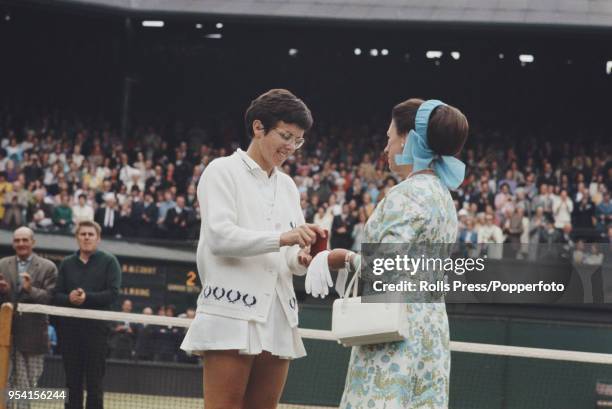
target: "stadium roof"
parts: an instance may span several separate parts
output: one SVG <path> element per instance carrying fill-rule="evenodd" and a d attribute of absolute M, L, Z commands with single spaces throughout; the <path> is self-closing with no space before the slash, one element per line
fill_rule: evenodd
<path fill-rule="evenodd" d="M 472 24 L 492 24 L 598 27 L 612 27 L 612 0 L 60 0 L 65 4 L 77 4 L 83 6 L 95 6 L 139 13 L 183 13 L 227 17 L 265 18 L 360 22 L 394 22 Z M 33 0 L 37 3 L 59 3 L 40 0 Z"/>

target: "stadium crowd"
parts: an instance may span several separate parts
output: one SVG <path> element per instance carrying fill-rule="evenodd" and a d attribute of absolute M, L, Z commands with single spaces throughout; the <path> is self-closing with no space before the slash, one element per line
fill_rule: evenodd
<path fill-rule="evenodd" d="M 87 126 L 78 121 L 55 121 L 47 117 L 18 128 L 11 126 L 10 116 L 5 115 L 0 120 L 0 221 L 7 230 L 26 224 L 36 231 L 70 233 L 79 220 L 95 220 L 103 227 L 103 237 L 131 237 L 195 240 L 199 235 L 200 215 L 196 198 L 196 188 L 201 173 L 212 159 L 232 153 L 238 145 L 240 132 L 230 126 L 222 125 L 215 140 L 203 128 L 177 129 L 162 134 L 151 127 L 137 129 L 132 138 L 122 139 L 106 126 Z M 610 240 L 612 219 L 612 164 L 610 146 L 594 140 L 560 142 L 544 137 L 510 141 L 482 131 L 475 131 L 462 158 L 467 165 L 467 178 L 454 196 L 460 220 L 459 242 L 560 242 L 564 234 L 593 241 Z M 376 205 L 398 181 L 388 171 L 381 153 L 385 138 L 385 129 L 365 126 L 316 128 L 309 133 L 306 145 L 285 163 L 284 171 L 293 177 L 300 192 L 305 219 L 330 230 L 330 246 L 358 249 L 363 238 L 364 224 Z"/>
<path fill-rule="evenodd" d="M 158 131 L 152 127 L 138 129 L 131 138 L 123 139 L 107 127 L 46 119 L 21 127 L 13 127 L 7 116 L 0 115 L 0 223 L 6 230 L 26 225 L 38 232 L 55 232 L 71 234 L 79 221 L 94 220 L 100 224 L 104 238 L 156 238 L 182 241 L 198 239 L 201 220 L 195 190 L 201 174 L 212 159 L 230 154 L 239 146 L 240 132 L 225 123 L 214 132 L 197 127 L 188 130 Z M 612 242 L 612 164 L 610 146 L 595 139 L 570 142 L 555 142 L 553 138 L 500 138 L 494 133 L 475 129 L 462 158 L 467 166 L 466 178 L 460 189 L 453 193 L 460 223 L 459 243 L 570 243 L 576 260 L 588 264 L 602 264 L 597 246 L 589 247 L 586 242 Z M 377 204 L 398 181 L 388 170 L 381 149 L 385 142 L 385 131 L 382 127 L 350 126 L 316 127 L 307 135 L 307 144 L 285 163 L 283 171 L 292 176 L 301 195 L 301 204 L 306 220 L 330 230 L 330 247 L 358 250 L 363 240 L 365 223 Z M 109 342 L 109 358 L 194 362 L 195 358 L 180 352 L 178 346 L 185 329 L 119 322 L 113 325 Z M 157 309 L 157 315 L 177 316 L 174 306 L 164 306 Z M 52 352 L 57 345 L 57 337 L 50 326 L 49 339 Z M 124 299 L 121 311 L 132 312 L 132 301 Z M 192 317 L 195 311 L 187 310 L 181 316 Z M 140 313 L 153 314 L 153 308 L 147 307 Z M 515 255 L 528 257 L 527 252 L 516 251 Z"/>

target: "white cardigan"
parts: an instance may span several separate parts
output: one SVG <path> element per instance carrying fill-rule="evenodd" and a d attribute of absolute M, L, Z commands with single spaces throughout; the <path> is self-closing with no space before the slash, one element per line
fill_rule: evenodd
<path fill-rule="evenodd" d="M 202 222 L 197 254 L 197 265 L 203 288 L 198 298 L 198 311 L 234 318 L 262 322 L 267 320 L 274 296 L 278 294 L 290 325 L 294 328 L 298 323 L 297 303 L 292 280 L 293 274 L 304 275 L 307 269 L 297 262 L 298 245 L 279 248 L 280 234 L 306 222 L 301 211 L 299 193 L 292 179 L 277 169 L 271 179 L 244 151 L 239 149 L 233 155 L 213 160 L 206 168 L 200 178 L 197 190 Z M 261 194 L 267 183 L 275 183 L 275 203 L 268 205 Z"/>

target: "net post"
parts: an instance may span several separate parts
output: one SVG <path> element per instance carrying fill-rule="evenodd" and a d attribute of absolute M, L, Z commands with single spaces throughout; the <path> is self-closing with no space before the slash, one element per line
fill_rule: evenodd
<path fill-rule="evenodd" d="M 13 312 L 13 305 L 7 302 L 2 304 L 0 308 L 0 390 L 3 394 L 6 389 L 8 382 L 8 376 L 10 359 L 11 337 L 11 332 Z M 6 402 L 4 397 L 0 397 L 0 409 L 6 409 Z"/>

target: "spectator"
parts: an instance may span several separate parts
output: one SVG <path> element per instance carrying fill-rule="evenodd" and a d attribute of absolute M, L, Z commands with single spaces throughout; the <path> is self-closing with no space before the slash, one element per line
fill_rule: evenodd
<path fill-rule="evenodd" d="M 21 182 L 17 180 L 13 183 L 13 187 L 12 191 L 6 192 L 4 202 L 5 211 L 4 215 L 3 224 L 9 228 L 14 228 L 25 223 L 26 210 L 28 205 L 28 192 L 23 189 Z"/>
<path fill-rule="evenodd" d="M 506 234 L 509 242 L 515 245 L 520 243 L 520 238 L 523 232 L 523 221 L 524 211 L 522 208 L 516 207 L 510 216 L 510 217 L 505 220 L 504 227 L 504 231 Z"/>
<path fill-rule="evenodd" d="M 9 161 L 13 161 L 18 163 L 22 160 L 23 154 L 23 150 L 22 146 L 18 143 L 17 138 L 13 136 L 10 140 L 10 144 L 5 147 L 6 154 Z M 8 162 L 7 165 L 8 168 Z"/>
<path fill-rule="evenodd" d="M 459 233 L 458 239 L 459 243 L 464 244 L 478 244 L 478 234 L 475 229 L 474 222 L 472 218 L 468 217 L 465 223 L 465 227 Z"/>
<path fill-rule="evenodd" d="M 92 206 L 87 203 L 87 194 L 81 193 L 78 197 L 78 204 L 72 207 L 73 221 L 75 225 L 82 221 L 94 221 L 94 211 Z"/>
<path fill-rule="evenodd" d="M 47 304 L 51 301 L 57 278 L 57 269 L 54 263 L 37 255 L 32 251 L 35 245 L 34 234 L 32 230 L 26 227 L 21 227 L 13 232 L 13 248 L 17 254 L 0 259 L 0 270 L 8 280 L 13 291 L 12 300 L 18 303 L 24 303 Z M 11 355 L 11 364 L 10 387 L 16 389 L 37 388 L 39 378 L 42 374 L 45 354 L 49 352 L 48 323 L 48 317 L 43 314 L 21 313 L 15 315 L 13 323 L 13 351 Z M 30 408 L 30 402 L 26 400 L 18 403 L 16 407 L 20 409 Z"/>
<path fill-rule="evenodd" d="M 13 188 L 13 184 L 6 180 L 6 174 L 3 170 L 0 174 L 0 220 L 4 220 L 5 210 L 5 198 L 7 193 L 12 192 Z"/>
<path fill-rule="evenodd" d="M 586 191 L 582 196 L 578 204 L 574 209 L 574 214 L 572 219 L 577 229 L 591 229 L 595 227 L 596 223 L 595 212 L 595 208 L 592 202 L 591 202 L 589 194 Z"/>
<path fill-rule="evenodd" d="M 488 248 L 488 257 L 495 259 L 502 259 L 503 249 L 501 245 L 504 241 L 503 233 L 500 227 L 493 223 L 494 219 L 493 214 L 485 214 L 485 225 L 480 227 L 478 234 L 478 243 L 489 243 L 493 245 Z"/>
<path fill-rule="evenodd" d="M 332 193 L 327 181 L 321 181 L 321 177 L 318 173 L 313 176 L 313 181 L 312 185 L 308 190 L 308 195 L 311 197 L 316 194 L 321 202 L 326 203 L 329 199 L 329 197 Z"/>
<path fill-rule="evenodd" d="M 337 196 L 334 192 L 329 197 L 326 212 L 329 213 L 332 217 L 332 218 L 341 214 L 342 210 L 342 206 L 338 203 Z"/>
<path fill-rule="evenodd" d="M 185 207 L 185 200 L 184 196 L 180 195 L 177 198 L 175 207 L 168 210 L 164 224 L 168 233 L 169 238 L 178 240 L 187 238 L 188 223 L 191 221 L 190 216 L 191 210 Z"/>
<path fill-rule="evenodd" d="M 66 192 L 60 195 L 61 200 L 60 205 L 55 208 L 53 212 L 53 222 L 58 230 L 64 233 L 68 233 L 73 225 L 73 221 L 72 210 L 70 206 L 70 197 Z"/>
<path fill-rule="evenodd" d="M 517 187 L 517 182 L 514 177 L 513 175 L 513 171 L 509 169 L 505 174 L 505 178 L 499 181 L 498 185 L 501 189 L 505 184 L 508 188 L 507 193 L 513 194 L 515 191 Z"/>
<path fill-rule="evenodd" d="M 546 218 L 543 207 L 538 207 L 535 212 L 534 216 L 530 219 L 529 226 L 529 232 L 530 254 L 530 259 L 535 259 L 537 251 L 537 244 L 540 243 L 540 235 L 546 224 Z"/>
<path fill-rule="evenodd" d="M 600 251 L 599 244 L 593 242 L 590 247 L 590 251 L 586 254 L 583 260 L 583 263 L 589 265 L 598 266 L 603 264 L 604 254 Z"/>
<path fill-rule="evenodd" d="M 480 192 L 475 196 L 474 200 L 477 204 L 478 208 L 477 207 L 478 212 L 484 212 L 487 206 L 494 204 L 494 197 L 493 193 L 491 193 L 489 184 L 485 181 L 482 181 L 480 185 Z"/>
<path fill-rule="evenodd" d="M 144 324 L 138 324 L 136 333 L 137 337 L 135 348 L 136 360 L 153 360 L 155 348 L 155 326 Z M 141 313 L 145 315 L 153 315 L 153 310 L 149 307 L 145 307 Z"/>
<path fill-rule="evenodd" d="M 561 239 L 561 235 L 559 231 L 554 227 L 554 223 L 552 219 L 546 216 L 545 226 L 540 231 L 540 243 L 545 244 L 549 244 L 560 243 Z"/>
<path fill-rule="evenodd" d="M 117 209 L 117 202 L 114 193 L 108 193 L 105 198 L 105 205 L 97 210 L 95 216 L 95 220 L 102 229 L 102 236 L 107 237 L 113 237 L 117 235 L 118 231 L 117 222 L 119 218 L 119 212 Z"/>
<path fill-rule="evenodd" d="M 23 163 L 22 167 L 22 171 L 25 177 L 26 184 L 41 180 L 44 174 L 42 165 L 38 155 L 32 154 L 28 159 L 28 160 Z"/>
<path fill-rule="evenodd" d="M 121 169 L 119 173 L 119 179 L 122 183 L 124 185 L 132 184 L 135 175 L 138 179 L 140 176 L 140 171 L 137 169 L 129 165 L 128 158 L 127 154 L 123 153 L 121 156 Z"/>
<path fill-rule="evenodd" d="M 135 235 L 136 227 L 133 223 L 132 207 L 132 203 L 130 200 L 126 200 L 123 204 L 119 213 L 119 217 L 117 221 L 117 233 L 116 237 L 134 237 Z"/>
<path fill-rule="evenodd" d="M 127 321 L 115 323 L 112 329 L 110 337 L 110 348 L 111 350 L 110 357 L 114 359 L 122 359 L 126 360 L 132 358 L 136 337 L 137 339 L 137 325 Z M 125 299 L 122 304 L 121 308 L 121 312 L 126 313 L 132 313 L 133 306 L 131 300 Z"/>
<path fill-rule="evenodd" d="M 81 154 L 81 145 L 77 144 L 74 147 L 73 153 L 71 157 L 72 163 L 74 163 L 79 169 L 82 165 L 85 159 L 84 155 Z"/>
<path fill-rule="evenodd" d="M 331 248 L 339 248 L 350 249 L 352 246 L 352 232 L 355 222 L 350 214 L 349 204 L 345 203 L 342 207 L 341 214 L 334 216 L 331 231 Z"/>
<path fill-rule="evenodd" d="M 544 165 L 543 173 L 542 174 L 538 179 L 538 185 L 546 184 L 547 185 L 551 185 L 553 186 L 557 184 L 557 179 L 555 175 L 551 165 L 550 162 L 546 161 Z"/>
<path fill-rule="evenodd" d="M 502 184 L 499 192 L 495 197 L 495 202 L 494 200 L 496 212 L 499 217 L 508 213 L 512 213 L 514 210 L 514 205 L 512 200 L 512 196 L 510 193 L 510 188 L 508 184 Z"/>
<path fill-rule="evenodd" d="M 529 172 L 525 180 L 525 186 L 523 187 L 525 194 L 526 198 L 531 202 L 534 199 L 538 192 L 537 187 L 535 183 L 535 176 L 533 172 Z M 530 209 L 528 213 L 530 213 L 527 215 L 531 216 L 531 210 L 533 210 L 534 209 Z"/>
<path fill-rule="evenodd" d="M 370 182 L 375 181 L 376 177 L 376 171 L 374 166 L 372 162 L 369 154 L 365 154 L 361 163 L 359 167 L 359 172 L 364 178 L 366 182 Z"/>
<path fill-rule="evenodd" d="M 195 203 L 197 200 L 197 196 L 196 185 L 192 183 L 188 185 L 187 189 L 187 193 L 185 196 L 185 200 L 186 206 L 190 208 L 194 208 Z"/>
<path fill-rule="evenodd" d="M 540 207 L 544 209 L 543 210 L 544 214 L 548 216 L 552 216 L 553 210 L 553 203 L 552 198 L 549 193 L 548 185 L 542 184 L 540 187 L 540 193 L 534 198 L 533 203 L 533 209 L 536 210 Z"/>
<path fill-rule="evenodd" d="M 67 256 L 60 265 L 54 302 L 58 305 L 82 308 L 108 310 L 117 298 L 121 282 L 121 269 L 116 257 L 97 249 L 101 239 L 101 228 L 97 223 L 85 221 L 79 223 L 76 228 L 76 238 L 79 249 L 75 254 Z M 109 329 L 103 321 L 74 318 L 64 318 L 59 321 L 58 339 L 62 354 L 68 391 L 67 409 L 83 409 L 83 380 L 85 376 L 87 388 L 87 409 L 103 409 L 103 381 Z"/>
<path fill-rule="evenodd" d="M 135 204 L 133 208 L 132 215 L 139 230 L 139 236 L 144 237 L 150 237 L 154 236 L 157 224 L 158 216 L 158 208 L 154 202 L 153 193 L 147 192 L 144 195 L 144 202 Z"/>
<path fill-rule="evenodd" d="M 332 222 L 333 224 L 333 219 L 332 215 L 326 212 L 323 206 L 319 206 L 313 220 L 314 224 L 319 226 L 331 233 Z M 332 235 L 329 233 L 328 237 Z"/>
<path fill-rule="evenodd" d="M 365 191 L 362 195 L 362 201 L 364 210 L 367 218 L 369 218 L 373 212 L 375 208 L 375 204 L 373 202 L 372 204 L 372 199 L 370 193 Z"/>
<path fill-rule="evenodd" d="M 609 192 L 607 192 L 603 195 L 603 199 L 596 209 L 597 228 L 601 231 L 604 231 L 606 227 L 612 223 L 612 200 Z"/>
<path fill-rule="evenodd" d="M 183 334 L 180 328 L 171 326 L 157 326 L 155 333 L 155 360 L 160 361 L 169 361 L 171 362 L 176 361 L 177 355 L 182 337 Z M 176 308 L 174 305 L 169 305 L 159 314 L 168 317 L 174 317 Z"/>
<path fill-rule="evenodd" d="M 567 190 L 562 190 L 560 196 L 554 201 L 553 206 L 553 212 L 555 223 L 555 228 L 560 229 L 566 225 L 571 223 L 571 215 L 574 208 L 573 203 L 570 197 L 569 198 Z"/>
<path fill-rule="evenodd" d="M 158 227 L 164 227 L 164 225 L 168 211 L 176 206 L 176 202 L 173 199 L 174 197 L 171 190 L 168 189 L 163 192 L 163 201 L 160 201 L 158 205 L 158 222 L 157 220 Z"/>
<path fill-rule="evenodd" d="M 45 191 L 43 187 L 34 191 L 34 201 L 28 206 L 28 220 L 30 220 L 29 227 L 34 230 L 48 230 L 53 224 L 52 215 L 53 217 L 53 209 L 51 205 L 45 201 Z"/>
<path fill-rule="evenodd" d="M 319 197 L 317 194 L 313 194 L 313 195 L 308 202 L 307 206 L 304 212 L 305 221 L 308 223 L 313 223 L 314 221 L 315 214 L 317 213 L 319 206 Z M 305 197 L 308 198 L 308 194 L 306 192 Z"/>
<path fill-rule="evenodd" d="M 523 209 L 523 213 L 524 213 L 526 217 L 531 217 L 532 213 L 532 206 L 531 202 L 526 196 L 525 190 L 521 189 L 523 188 L 518 188 L 516 192 L 516 200 L 515 207 L 519 207 Z"/>
<path fill-rule="evenodd" d="M 352 200 L 356 200 L 358 205 L 361 205 L 362 201 L 363 188 L 362 187 L 361 181 L 358 177 L 353 180 L 352 186 L 347 190 L 345 197 L 346 201 L 350 202 Z"/>
<path fill-rule="evenodd" d="M 365 213 L 361 208 L 358 212 L 358 223 L 354 226 L 352 234 L 353 244 L 351 248 L 354 252 L 360 252 L 362 243 L 365 239 L 365 224 L 367 220 Z"/>

